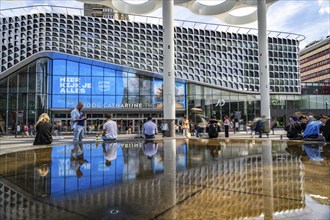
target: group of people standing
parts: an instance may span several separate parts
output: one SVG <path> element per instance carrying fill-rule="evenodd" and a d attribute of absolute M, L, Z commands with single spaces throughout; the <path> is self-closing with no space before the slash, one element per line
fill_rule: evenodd
<path fill-rule="evenodd" d="M 219 133 L 221 130 L 222 125 L 220 120 L 218 120 L 213 117 L 208 121 L 208 123 L 205 128 L 195 128 L 195 136 L 197 137 L 201 136 L 199 135 L 205 131 L 208 134 L 209 138 L 215 138 L 219 137 Z M 190 130 L 191 128 L 189 120 L 187 116 L 185 115 L 182 121 L 181 127 L 183 136 L 188 137 L 190 137 Z M 226 115 L 224 118 L 223 125 L 225 133 L 225 137 L 229 137 L 229 127 L 230 129 L 232 123 L 229 117 Z"/>
<path fill-rule="evenodd" d="M 308 140 L 325 141 L 330 142 L 330 122 L 329 117 L 322 115 L 318 117 L 318 120 L 315 120 L 315 119 L 312 115 L 308 116 L 303 114 L 298 117 L 291 117 L 290 119 L 290 123 L 284 128 L 287 132 L 287 137 L 291 140 L 305 140 L 310 141 Z"/>
<path fill-rule="evenodd" d="M 71 127 L 73 130 L 74 138 L 73 136 L 73 141 L 76 142 L 81 142 L 84 137 L 84 130 L 85 122 L 88 118 L 83 114 L 81 110 L 83 107 L 83 103 L 79 102 L 74 110 L 72 110 L 71 115 Z M 111 114 L 105 114 L 106 120 L 102 127 L 102 133 L 101 138 L 103 141 L 107 141 L 116 140 L 117 138 L 118 132 L 118 128 L 117 124 L 112 118 Z M 153 122 L 151 117 L 148 117 L 147 122 L 142 125 L 143 133 L 146 139 L 150 139 L 155 137 L 156 134 L 158 134 L 158 130 L 157 125 Z"/>
<path fill-rule="evenodd" d="M 311 117 L 304 115 L 302 115 L 297 118 L 291 118 L 291 122 L 285 129 L 287 132 L 287 136 L 289 139 L 322 140 L 330 141 L 330 121 L 328 117 L 323 115 L 319 117 L 319 120 L 315 120 Z M 40 116 L 35 126 L 36 134 L 34 142 L 34 145 L 52 144 L 52 129 L 53 127 L 50 122 L 50 119 L 47 113 L 40 114 Z M 71 127 L 73 131 L 73 142 L 80 142 L 84 139 L 85 122 L 88 118 L 82 113 L 83 103 L 79 102 L 76 107 L 76 108 L 71 111 Z M 104 141 L 117 140 L 118 130 L 117 123 L 113 120 L 111 114 L 105 114 L 106 121 L 102 127 L 102 134 L 100 139 Z M 155 135 L 158 134 L 158 129 L 156 123 L 153 122 L 151 117 L 147 117 L 147 122 L 143 123 L 142 130 L 143 134 L 146 139 L 150 139 L 155 138 Z M 270 126 L 268 121 L 264 117 L 260 118 L 257 117 L 253 122 L 254 128 L 251 132 L 259 133 L 259 137 L 262 137 L 262 133 L 269 133 Z M 209 138 L 217 138 L 221 129 L 220 122 L 214 118 L 211 118 L 206 128 Z M 181 126 L 184 136 L 189 137 L 190 135 L 190 123 L 188 117 L 184 116 Z M 224 117 L 223 125 L 225 133 L 225 137 L 229 137 L 229 130 L 231 123 L 229 116 Z M 268 131 L 264 130 L 268 127 Z"/>

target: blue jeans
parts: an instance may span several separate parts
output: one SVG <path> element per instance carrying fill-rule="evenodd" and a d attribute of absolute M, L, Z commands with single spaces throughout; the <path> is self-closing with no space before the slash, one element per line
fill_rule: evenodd
<path fill-rule="evenodd" d="M 73 132 L 74 135 L 73 140 L 75 142 L 79 142 L 77 141 L 81 142 L 84 137 L 84 127 L 82 126 L 77 125 L 74 129 Z"/>

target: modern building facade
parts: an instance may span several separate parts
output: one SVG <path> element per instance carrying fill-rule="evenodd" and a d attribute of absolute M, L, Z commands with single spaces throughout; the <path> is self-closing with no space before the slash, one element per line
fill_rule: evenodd
<path fill-rule="evenodd" d="M 325 39 L 317 41 L 312 42 L 305 47 L 300 53 L 300 58 L 301 78 L 302 82 L 313 82 L 330 83 L 330 35 L 325 38 Z"/>
<path fill-rule="evenodd" d="M 17 16 L 1 17 L 1 38 L 0 111 L 2 132 L 9 132 L 17 122 L 33 124 L 42 112 L 49 112 L 54 121 L 60 121 L 69 130 L 69 114 L 79 100 L 85 103 L 84 111 L 89 117 L 88 125 L 97 129 L 104 119 L 104 113 L 113 113 L 122 133 L 130 130 L 137 133 L 144 119 L 151 115 L 159 124 L 163 116 L 162 76 L 163 72 L 163 36 L 162 25 L 149 23 L 84 16 L 65 13 L 44 12 Z M 201 108 L 205 116 L 221 118 L 225 115 L 229 115 L 245 124 L 260 113 L 260 90 L 257 35 L 252 33 L 256 30 L 225 26 L 226 31 L 222 31 L 220 25 L 194 23 L 196 25 L 187 27 L 183 25 L 175 27 L 176 116 L 178 120 L 185 114 L 191 115 L 191 108 Z M 301 107 L 301 88 L 299 66 L 299 40 L 304 37 L 294 34 L 284 34 L 270 31 L 268 39 L 271 101 L 271 112 L 281 123 L 285 123 L 287 116 Z M 234 31 L 228 31 L 231 27 Z"/>

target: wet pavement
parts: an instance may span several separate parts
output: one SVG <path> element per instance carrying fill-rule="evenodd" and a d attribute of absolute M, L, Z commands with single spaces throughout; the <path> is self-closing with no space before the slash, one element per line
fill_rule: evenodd
<path fill-rule="evenodd" d="M 95 142 L 92 137 L 81 144 L 73 144 L 70 137 L 55 139 L 53 146 L 31 147 L 30 141 L 21 139 L 1 138 L 0 173 L 0 219 L 209 219 L 330 219 L 330 144 L 324 143 L 280 140 L 280 136 L 259 139 L 243 133 L 239 136 L 232 135 L 230 139 L 164 138 L 159 137 L 151 142 L 140 139 L 132 140 L 132 136 L 125 136 L 114 142 Z M 15 152 L 9 145 L 17 146 Z"/>

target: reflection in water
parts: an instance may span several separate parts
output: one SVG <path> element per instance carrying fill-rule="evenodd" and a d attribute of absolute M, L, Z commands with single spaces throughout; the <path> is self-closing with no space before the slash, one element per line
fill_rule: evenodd
<path fill-rule="evenodd" d="M 45 211 L 48 203 L 59 209 L 94 219 L 129 219 L 133 217 L 137 219 L 202 219 L 263 218 L 269 219 L 276 218 L 282 219 L 293 218 L 298 219 L 302 216 L 309 219 L 321 219 L 330 215 L 329 161 L 330 157 L 330 145 L 305 145 L 301 142 L 269 141 L 254 140 L 190 139 L 183 140 L 165 139 L 164 141 L 150 142 L 114 142 L 104 143 L 99 147 L 93 143 L 84 144 L 83 146 L 71 145 L 40 149 L 39 156 L 35 157 L 35 151 L 19 152 L 1 156 L 0 175 L 6 179 L 7 187 L 14 184 L 36 196 L 43 196 Z M 108 216 L 110 211 L 115 209 L 119 211 L 115 216 Z M 79 179 L 75 171 L 80 169 L 83 174 Z M 76 163 L 77 169 L 70 169 L 72 162 Z M 151 160 L 146 157 L 146 153 L 153 156 Z M 19 192 L 11 189 L 11 195 Z M 305 202 L 311 198 L 313 203 Z M 37 162 L 30 158 L 39 158 Z M 49 216 L 57 216 L 53 212 Z M 36 214 L 28 213 L 37 218 Z M 6 209 L 0 209 L 8 214 Z M 31 168 L 36 171 L 30 173 Z M 312 153 L 307 151 L 312 148 Z"/>
<path fill-rule="evenodd" d="M 84 159 L 83 144 L 81 143 L 76 143 L 75 142 L 74 147 L 71 152 L 70 163 L 70 168 L 75 172 L 77 177 L 79 178 L 83 176 L 83 172 L 81 170 L 81 166 L 86 163 L 88 162 L 88 161 Z"/>
<path fill-rule="evenodd" d="M 273 169 L 273 160 L 272 149 L 272 145 L 270 140 L 263 140 L 262 143 L 262 176 L 263 204 L 263 208 L 264 218 L 267 219 L 273 219 L 274 209 L 274 203 L 273 196 L 274 198 Z"/>
<path fill-rule="evenodd" d="M 304 192 L 309 195 L 312 200 L 316 201 L 321 204 L 330 205 L 330 143 L 326 144 L 323 142 L 305 142 L 302 144 L 297 145 L 289 142 L 286 149 L 291 155 L 295 155 L 297 157 L 302 161 L 303 165 L 302 171 L 304 174 Z"/>
<path fill-rule="evenodd" d="M 158 149 L 158 145 L 156 141 L 152 140 L 145 140 L 143 147 L 143 151 L 145 155 L 146 155 L 148 159 L 152 159 L 152 157 L 156 154 Z"/>
<path fill-rule="evenodd" d="M 115 142 L 105 142 L 102 144 L 103 154 L 104 152 L 105 164 L 106 166 L 110 166 L 111 165 L 111 161 L 115 160 L 117 157 L 117 143 Z"/>
<path fill-rule="evenodd" d="M 35 185 L 34 190 L 34 194 L 38 196 L 44 197 L 48 195 L 49 194 L 50 186 L 50 180 L 49 176 L 51 159 L 51 150 L 52 149 L 49 148 L 45 149 L 35 149 L 34 152 L 34 176 L 35 182 L 34 180 Z"/>
<path fill-rule="evenodd" d="M 303 149 L 307 154 L 310 159 L 310 160 L 317 161 L 323 161 L 323 155 L 322 157 L 321 152 L 323 148 L 324 143 L 320 142 L 322 143 L 307 143 L 303 144 Z"/>

